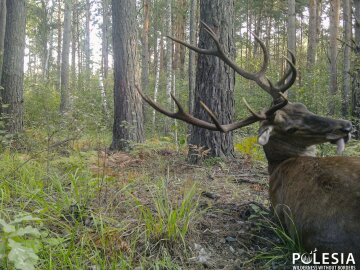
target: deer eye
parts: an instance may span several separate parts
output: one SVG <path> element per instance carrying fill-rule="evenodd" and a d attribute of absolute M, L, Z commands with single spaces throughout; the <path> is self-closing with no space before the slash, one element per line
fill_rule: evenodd
<path fill-rule="evenodd" d="M 285 131 L 289 134 L 292 134 L 296 132 L 298 129 L 296 128 L 291 128 Z"/>

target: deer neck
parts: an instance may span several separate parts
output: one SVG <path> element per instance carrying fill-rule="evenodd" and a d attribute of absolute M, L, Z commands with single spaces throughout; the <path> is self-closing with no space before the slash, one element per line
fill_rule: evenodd
<path fill-rule="evenodd" d="M 271 175 L 274 170 L 284 161 L 290 158 L 301 156 L 316 156 L 316 147 L 313 145 L 309 146 L 305 146 L 301 144 L 296 143 L 296 140 L 292 140 L 290 141 L 287 137 L 279 135 L 274 135 L 270 137 L 268 144 L 263 146 L 264 150 L 268 163 L 268 170 Z"/>

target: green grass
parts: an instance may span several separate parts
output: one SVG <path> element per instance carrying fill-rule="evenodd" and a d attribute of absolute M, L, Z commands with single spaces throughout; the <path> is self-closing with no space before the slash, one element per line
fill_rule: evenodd
<path fill-rule="evenodd" d="M 290 258 L 292 258 L 292 254 L 296 252 L 302 252 L 304 251 L 290 211 L 284 211 L 284 214 L 288 215 L 288 219 L 291 221 L 294 235 L 292 238 L 289 233 L 282 223 L 279 216 L 277 214 L 275 210 L 274 213 L 275 217 L 269 216 L 269 213 L 265 213 L 257 206 L 253 205 L 253 209 L 255 210 L 255 214 L 251 218 L 255 219 L 259 227 L 270 233 L 271 237 L 257 235 L 255 236 L 266 248 L 257 252 L 252 260 L 260 263 L 262 269 L 268 269 L 275 265 L 278 267 L 285 267 L 291 265 Z"/>
<path fill-rule="evenodd" d="M 83 139 L 60 147 L 43 151 L 40 144 L 35 152 L 8 150 L 3 151 L 0 157 L 0 225 L 2 239 L 0 243 L 0 264 L 10 269 L 88 269 L 95 266 L 99 269 L 133 269 L 139 265 L 145 269 L 182 269 L 178 265 L 181 256 L 174 256 L 174 254 L 185 254 L 187 249 L 186 240 L 190 224 L 196 217 L 198 192 L 196 186 L 184 187 L 178 197 L 170 195 L 165 180 L 153 181 L 146 174 L 128 171 L 131 176 L 120 183 L 117 178 L 100 172 L 91 171 L 92 162 L 100 159 L 98 152 L 90 150 L 83 151 L 84 144 L 90 149 L 102 144 L 93 138 L 85 143 Z M 16 223 L 15 231 L 4 230 L 16 220 L 16 213 L 25 213 L 33 218 L 33 220 Z M 14 261 L 14 252 L 19 249 L 24 245 L 23 263 Z M 150 193 L 145 196 L 140 196 L 144 189 L 144 180 Z M 15 233 L 24 231 L 28 229 L 28 235 L 19 238 Z M 32 143 L 29 138 L 26 143 Z M 146 203 L 148 197 L 152 199 Z"/>

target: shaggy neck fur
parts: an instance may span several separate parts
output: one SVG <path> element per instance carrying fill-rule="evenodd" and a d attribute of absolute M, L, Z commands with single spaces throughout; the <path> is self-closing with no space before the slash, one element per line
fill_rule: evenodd
<path fill-rule="evenodd" d="M 297 144 L 296 140 L 290 140 L 284 136 L 276 135 L 272 135 L 267 144 L 263 146 L 264 150 L 268 163 L 268 170 L 270 174 L 275 170 L 278 165 L 289 158 L 301 156 L 316 156 L 316 148 L 314 145 L 310 146 L 306 146 Z"/>

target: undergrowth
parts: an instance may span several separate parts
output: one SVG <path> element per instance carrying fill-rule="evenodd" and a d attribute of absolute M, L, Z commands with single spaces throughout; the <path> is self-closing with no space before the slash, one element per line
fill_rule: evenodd
<path fill-rule="evenodd" d="M 83 138 L 81 140 L 67 141 L 59 148 L 38 144 L 36 151 L 27 151 L 28 147 L 23 147 L 19 150 L 9 149 L 4 150 L 0 158 L 0 227 L 1 231 L 0 250 L 0 265 L 5 269 L 132 269 L 139 267 L 143 269 L 180 269 L 179 263 L 186 258 L 187 246 L 186 238 L 192 223 L 197 217 L 197 206 L 198 190 L 195 184 L 182 187 L 182 191 L 177 197 L 169 193 L 168 181 L 161 177 L 157 180 L 151 179 L 143 172 L 129 169 L 128 175 L 134 176 L 124 179 L 120 168 L 111 168 L 119 176 L 107 175 L 107 170 L 94 170 L 93 166 L 103 166 L 100 161 L 104 158 L 100 154 L 104 142 Z M 137 156 L 142 149 L 139 145 L 132 155 Z M 31 143 L 32 138 L 26 138 L 21 145 Z M 54 137 L 52 143 L 64 140 Z M 20 220 L 16 213 L 24 213 Z M 149 191 L 144 197 L 144 189 Z"/>

